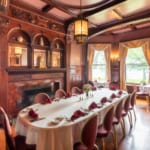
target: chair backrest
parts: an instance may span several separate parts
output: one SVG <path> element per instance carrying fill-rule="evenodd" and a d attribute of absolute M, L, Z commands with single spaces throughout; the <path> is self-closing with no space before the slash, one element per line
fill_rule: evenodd
<path fill-rule="evenodd" d="M 46 93 L 39 93 L 35 96 L 34 101 L 34 103 L 39 103 L 43 104 L 47 102 L 46 101 L 49 97 L 50 96 Z"/>
<path fill-rule="evenodd" d="M 4 129 L 6 141 L 6 144 L 7 150 L 15 150 L 15 147 L 13 143 L 12 134 L 12 129 L 7 115 L 5 111 L 1 106 L 0 108 L 0 124 L 1 124 L 3 129 Z"/>
<path fill-rule="evenodd" d="M 117 104 L 115 112 L 115 116 L 118 120 L 119 121 L 120 121 L 122 114 L 123 105 L 123 101 L 122 100 Z"/>
<path fill-rule="evenodd" d="M 88 84 L 90 84 L 93 88 L 94 86 L 94 82 L 90 80 L 89 79 Z"/>
<path fill-rule="evenodd" d="M 66 97 L 66 93 L 63 89 L 60 89 L 56 90 L 55 94 L 55 98 L 61 98 Z"/>
<path fill-rule="evenodd" d="M 136 92 L 134 91 L 131 95 L 131 96 L 130 100 L 131 98 L 130 103 L 133 108 L 135 104 L 135 102 Z"/>
<path fill-rule="evenodd" d="M 71 92 L 73 94 L 81 94 L 82 90 L 80 88 L 76 87 L 72 87 Z"/>
<path fill-rule="evenodd" d="M 129 94 L 126 100 L 125 100 L 123 108 L 125 112 L 128 112 L 129 110 L 131 98 L 131 95 Z"/>
<path fill-rule="evenodd" d="M 98 119 L 97 114 L 94 114 L 88 121 L 84 127 L 82 131 L 82 135 L 80 136 L 82 136 L 82 140 L 83 144 L 87 146 L 89 150 L 92 150 L 94 146 L 96 140 L 97 128 L 98 121 L 97 121 Z"/>
<path fill-rule="evenodd" d="M 103 125 L 104 128 L 108 131 L 110 131 L 112 127 L 113 118 L 114 112 L 114 107 L 111 107 L 106 114 L 104 118 Z"/>

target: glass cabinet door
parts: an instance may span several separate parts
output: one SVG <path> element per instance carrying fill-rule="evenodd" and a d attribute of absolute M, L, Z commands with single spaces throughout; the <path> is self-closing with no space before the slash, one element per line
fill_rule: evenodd
<path fill-rule="evenodd" d="M 61 63 L 61 56 L 60 52 L 54 51 L 52 53 L 52 67 L 60 67 L 61 66 L 60 61 Z"/>
<path fill-rule="evenodd" d="M 16 67 L 20 66 L 19 67 L 23 66 L 27 66 L 27 49 L 26 47 L 18 46 L 11 46 L 13 45 L 9 46 L 8 53 L 8 66 L 10 67 L 14 67 L 18 66 Z"/>
<path fill-rule="evenodd" d="M 43 49 L 39 50 L 41 49 L 34 49 L 34 67 L 39 68 L 46 68 L 46 50 L 41 50 Z"/>

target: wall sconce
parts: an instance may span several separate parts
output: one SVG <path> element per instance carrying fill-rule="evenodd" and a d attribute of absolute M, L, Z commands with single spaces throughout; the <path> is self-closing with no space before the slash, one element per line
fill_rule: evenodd
<path fill-rule="evenodd" d="M 111 55 L 111 60 L 112 62 L 116 62 L 119 61 L 119 57 L 118 54 L 114 54 L 116 53 L 112 54 Z"/>

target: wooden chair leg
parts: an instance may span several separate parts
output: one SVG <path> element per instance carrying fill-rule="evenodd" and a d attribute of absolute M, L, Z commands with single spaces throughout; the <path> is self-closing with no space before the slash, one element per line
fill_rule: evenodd
<path fill-rule="evenodd" d="M 102 138 L 101 139 L 102 150 L 106 150 L 105 140 L 106 139 Z"/>
<path fill-rule="evenodd" d="M 125 122 L 124 117 L 120 120 L 122 120 L 123 132 L 123 136 L 124 138 L 126 134 L 125 130 L 126 132 Z"/>
<path fill-rule="evenodd" d="M 94 150 L 99 150 L 98 146 L 95 144 L 94 145 Z"/>
<path fill-rule="evenodd" d="M 127 115 L 128 117 L 130 128 L 131 130 L 132 126 L 132 117 L 130 113 L 130 110 Z"/>
<path fill-rule="evenodd" d="M 118 147 L 118 138 L 115 126 L 114 124 L 113 126 L 114 136 L 113 134 L 114 138 L 113 137 L 114 141 L 114 146 L 116 150 Z"/>
<path fill-rule="evenodd" d="M 133 108 L 133 110 L 135 121 L 136 123 L 136 115 L 135 108 Z"/>

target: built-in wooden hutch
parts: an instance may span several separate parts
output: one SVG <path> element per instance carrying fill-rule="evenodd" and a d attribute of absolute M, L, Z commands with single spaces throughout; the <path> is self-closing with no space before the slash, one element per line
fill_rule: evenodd
<path fill-rule="evenodd" d="M 16 7 L 15 5 L 11 5 L 8 15 L 0 15 L 0 42 L 1 40 L 0 49 L 0 105 L 4 107 L 8 114 L 12 115 L 16 115 L 19 109 L 27 105 L 32 103 L 33 97 L 30 95 L 34 95 L 38 92 L 46 92 L 53 96 L 57 88 L 62 88 L 68 91 L 74 85 L 82 85 L 83 79 L 83 63 L 80 62 L 76 65 L 72 64 L 76 58 L 80 57 L 80 61 L 82 56 L 80 50 L 79 53 L 72 53 L 70 49 L 71 47 L 70 43 L 66 43 L 66 36 L 64 27 L 62 23 L 58 21 L 53 19 L 47 18 L 37 13 L 33 13 L 20 7 Z M 71 61 L 70 55 L 74 55 L 72 54 L 76 54 Z M 26 96 L 29 96 L 27 103 L 26 101 Z"/>

